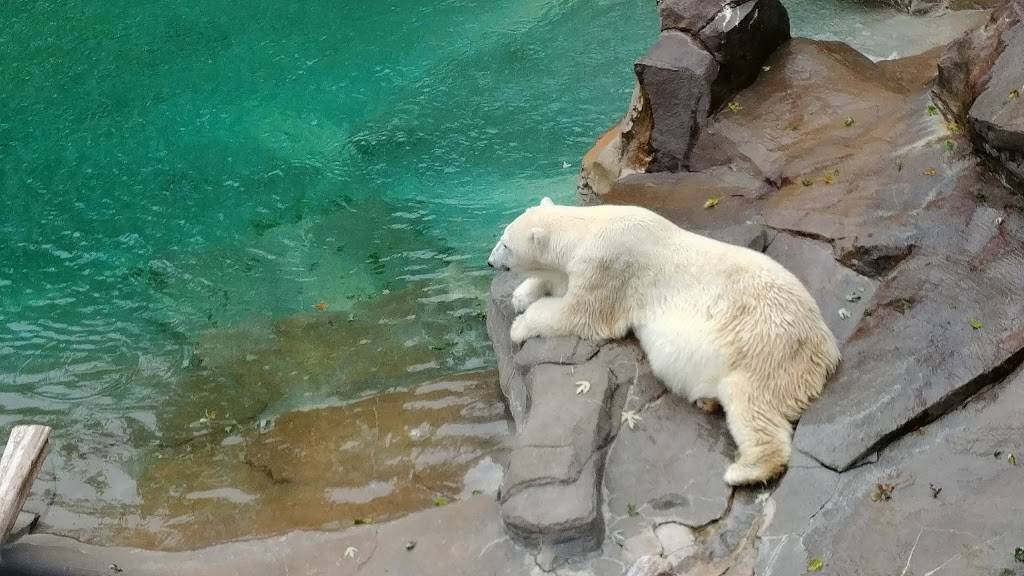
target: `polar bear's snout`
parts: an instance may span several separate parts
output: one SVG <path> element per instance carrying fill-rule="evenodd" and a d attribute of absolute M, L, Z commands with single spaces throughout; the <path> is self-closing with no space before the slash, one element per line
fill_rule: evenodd
<path fill-rule="evenodd" d="M 510 264 L 512 253 L 503 241 L 499 241 L 492 251 L 488 259 L 488 265 L 493 268 L 500 270 L 506 271 L 510 269 Z"/>

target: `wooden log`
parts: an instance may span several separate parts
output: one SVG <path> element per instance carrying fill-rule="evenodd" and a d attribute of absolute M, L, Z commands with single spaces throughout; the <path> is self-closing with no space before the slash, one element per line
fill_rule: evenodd
<path fill-rule="evenodd" d="M 47 453 L 50 427 L 37 425 L 23 425 L 13 427 L 0 461 L 0 545 L 6 542 L 24 504 Z"/>

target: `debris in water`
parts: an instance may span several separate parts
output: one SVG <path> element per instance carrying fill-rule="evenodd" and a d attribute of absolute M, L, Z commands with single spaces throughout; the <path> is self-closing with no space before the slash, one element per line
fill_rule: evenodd
<path fill-rule="evenodd" d="M 975 318 L 970 318 L 969 323 L 972 329 L 977 330 L 982 328 L 983 326 L 982 322 L 981 322 Z"/>
<path fill-rule="evenodd" d="M 844 320 L 850 318 L 851 314 L 848 310 L 844 308 L 839 308 L 838 313 L 839 318 Z"/>
<path fill-rule="evenodd" d="M 929 167 L 923 171 L 922 174 L 928 176 L 934 176 L 936 173 L 936 169 L 933 167 Z"/>
<path fill-rule="evenodd" d="M 942 490 L 942 488 L 941 487 L 937 487 L 933 484 L 929 482 L 929 490 L 930 488 L 932 494 L 932 498 L 935 499 L 938 497 Z"/>
<path fill-rule="evenodd" d="M 707 199 L 703 205 L 704 209 L 709 209 L 714 207 L 718 205 L 719 201 L 719 197 L 711 197 Z"/>
<path fill-rule="evenodd" d="M 449 503 L 448 499 L 444 496 L 439 495 L 434 497 L 432 501 L 434 506 L 437 507 L 445 506 Z"/>
<path fill-rule="evenodd" d="M 851 117 L 847 117 L 844 121 L 844 126 L 847 127 L 851 127 L 855 124 L 855 120 Z"/>
<path fill-rule="evenodd" d="M 328 305 L 325 301 L 321 301 L 313 305 L 313 308 L 320 312 L 322 312 L 326 310 L 328 306 Z"/>
<path fill-rule="evenodd" d="M 743 110 L 743 106 L 738 102 L 737 101 L 733 101 L 728 104 L 729 111 L 730 110 L 733 112 L 738 112 Z"/>
<path fill-rule="evenodd" d="M 358 552 L 358 548 L 351 546 L 346 548 L 344 555 L 345 558 L 355 558 Z"/>
<path fill-rule="evenodd" d="M 585 381 L 581 380 L 576 382 L 576 394 L 579 395 L 587 393 L 591 389 L 591 384 L 589 381 Z"/>
<path fill-rule="evenodd" d="M 417 543 L 415 540 L 410 540 L 405 544 L 405 548 L 408 552 L 412 550 L 416 547 Z"/>

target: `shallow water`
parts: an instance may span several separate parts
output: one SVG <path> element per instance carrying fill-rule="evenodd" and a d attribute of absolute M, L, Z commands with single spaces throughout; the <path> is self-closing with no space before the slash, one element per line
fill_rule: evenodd
<path fill-rule="evenodd" d="M 226 474 L 198 484 L 186 472 L 197 446 L 210 466 L 238 467 L 243 455 L 224 438 L 273 430 L 278 416 L 294 409 L 341 405 L 370 393 L 493 365 L 481 318 L 489 276 L 484 259 L 503 222 L 543 195 L 571 202 L 579 159 L 597 135 L 622 115 L 632 89 L 631 63 L 653 42 L 658 26 L 651 0 L 530 0 L 505 4 L 472 0 L 360 2 L 102 2 L 61 1 L 0 3 L 0 128 L 0 239 L 0 434 L 22 420 L 55 426 L 53 445 L 31 507 L 44 513 L 42 528 L 96 541 L 175 547 L 330 523 L 324 517 L 273 524 L 271 515 L 222 533 L 163 529 L 202 518 L 225 503 L 265 505 L 275 490 Z M 893 15 L 854 3 L 789 2 L 795 34 L 868 43 L 859 22 Z M 306 427 L 311 445 L 336 436 L 335 429 Z"/>

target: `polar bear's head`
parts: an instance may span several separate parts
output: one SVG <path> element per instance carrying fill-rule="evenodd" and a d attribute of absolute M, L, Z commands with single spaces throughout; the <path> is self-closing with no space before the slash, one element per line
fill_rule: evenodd
<path fill-rule="evenodd" d="M 501 237 L 488 258 L 488 265 L 499 270 L 525 271 L 540 268 L 546 268 L 548 236 L 543 209 L 554 205 L 550 198 L 544 197 L 539 206 L 529 208 L 505 228 Z"/>

